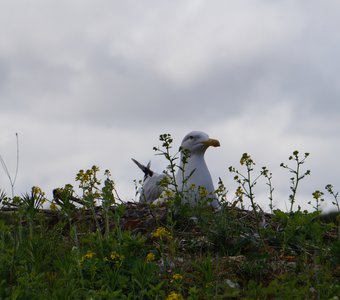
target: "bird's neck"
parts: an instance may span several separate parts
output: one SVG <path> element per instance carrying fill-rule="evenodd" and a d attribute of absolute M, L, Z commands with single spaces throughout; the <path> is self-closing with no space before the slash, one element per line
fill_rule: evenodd
<path fill-rule="evenodd" d="M 204 157 L 204 153 L 193 153 L 188 157 L 184 157 L 184 154 L 181 153 L 180 160 L 180 167 L 185 170 L 185 173 L 194 171 L 195 166 L 207 167 L 206 166 L 206 165 Z"/>
<path fill-rule="evenodd" d="M 201 186 L 205 188 L 209 192 L 213 192 L 214 189 L 210 173 L 207 167 L 203 154 L 194 154 L 187 158 L 186 163 L 183 163 L 183 159 L 181 159 L 180 170 L 178 170 L 176 177 L 176 181 L 180 190 L 185 186 L 184 190 L 188 188 L 193 184 L 197 187 Z"/>

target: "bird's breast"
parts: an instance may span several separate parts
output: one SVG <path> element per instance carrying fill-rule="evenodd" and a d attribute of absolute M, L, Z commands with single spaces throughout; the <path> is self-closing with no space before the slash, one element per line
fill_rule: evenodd
<path fill-rule="evenodd" d="M 214 189 L 211 176 L 204 159 L 200 157 L 191 157 L 188 161 L 184 166 L 184 173 L 181 169 L 177 176 L 177 183 L 181 186 L 183 186 L 183 179 L 187 188 L 191 186 L 194 185 L 197 187 L 200 186 L 206 188 L 210 192 L 214 191 Z"/>

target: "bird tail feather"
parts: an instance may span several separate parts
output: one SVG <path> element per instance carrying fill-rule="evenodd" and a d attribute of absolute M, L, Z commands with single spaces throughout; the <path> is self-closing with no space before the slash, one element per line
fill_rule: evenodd
<path fill-rule="evenodd" d="M 142 170 L 145 175 L 145 178 L 144 179 L 150 176 L 151 177 L 152 177 L 154 173 L 150 168 L 151 162 L 148 163 L 147 166 L 145 166 L 140 163 L 136 160 L 132 158 L 131 158 L 134 163 Z"/>

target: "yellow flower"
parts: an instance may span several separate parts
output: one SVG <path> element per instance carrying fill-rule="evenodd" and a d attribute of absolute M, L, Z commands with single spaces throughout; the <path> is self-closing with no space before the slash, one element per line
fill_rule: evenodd
<path fill-rule="evenodd" d="M 205 198 L 207 197 L 209 193 L 207 189 L 205 187 L 201 187 L 201 185 L 198 190 L 200 198 Z"/>
<path fill-rule="evenodd" d="M 182 300 L 183 298 L 180 294 L 175 292 L 176 291 L 172 291 L 168 296 L 166 299 L 167 300 Z"/>
<path fill-rule="evenodd" d="M 88 251 L 87 252 L 87 253 L 82 256 L 81 261 L 82 262 L 86 260 L 87 259 L 91 259 L 95 254 L 96 253 L 90 250 Z"/>
<path fill-rule="evenodd" d="M 162 194 L 162 196 L 166 197 L 164 198 L 169 198 L 174 196 L 175 192 L 170 190 L 165 190 Z"/>
<path fill-rule="evenodd" d="M 238 186 L 235 193 L 236 197 L 242 198 L 240 197 L 242 197 L 244 193 L 243 192 L 241 186 Z"/>
<path fill-rule="evenodd" d="M 32 194 L 38 196 L 42 196 L 42 198 L 45 194 L 41 189 L 40 187 L 34 186 L 32 188 Z"/>
<path fill-rule="evenodd" d="M 158 227 L 152 234 L 152 237 L 163 239 L 161 238 L 165 237 L 171 239 L 172 239 L 172 235 L 166 228 L 162 227 Z"/>
<path fill-rule="evenodd" d="M 125 258 L 125 256 L 118 253 L 114 251 L 112 253 L 111 251 L 110 258 L 111 260 L 117 262 L 123 261 Z"/>
<path fill-rule="evenodd" d="M 41 189 L 39 187 L 35 186 L 33 186 L 32 189 L 32 193 L 36 194 L 40 194 L 41 193 Z"/>
<path fill-rule="evenodd" d="M 242 165 L 246 164 L 246 166 L 253 164 L 254 164 L 254 163 L 251 157 L 248 153 L 244 153 L 242 156 L 241 161 L 240 159 L 240 164 Z"/>
<path fill-rule="evenodd" d="M 146 258 L 146 262 L 153 262 L 155 260 L 155 256 L 154 253 L 151 252 L 147 254 Z"/>
<path fill-rule="evenodd" d="M 81 181 L 82 183 L 84 175 L 84 170 L 79 170 L 79 171 L 76 176 L 76 180 L 75 178 L 76 181 Z"/>
<path fill-rule="evenodd" d="M 180 274 L 177 273 L 173 275 L 172 278 L 174 280 L 179 281 L 183 279 L 183 276 Z"/>
<path fill-rule="evenodd" d="M 50 210 L 55 211 L 57 210 L 57 207 L 55 203 L 53 201 L 50 205 Z"/>

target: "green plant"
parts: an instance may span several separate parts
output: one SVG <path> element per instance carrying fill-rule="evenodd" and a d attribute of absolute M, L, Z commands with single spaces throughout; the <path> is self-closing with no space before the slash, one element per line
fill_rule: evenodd
<path fill-rule="evenodd" d="M 219 203 L 227 205 L 229 204 L 227 200 L 227 194 L 228 192 L 225 185 L 224 184 L 221 178 L 219 178 L 218 185 L 217 189 L 216 189 L 215 193 L 218 199 Z"/>
<path fill-rule="evenodd" d="M 156 155 L 163 155 L 166 160 L 169 163 L 165 172 L 166 175 L 170 178 L 172 187 L 173 187 L 176 192 L 178 192 L 178 185 L 176 181 L 176 169 L 177 167 L 176 160 L 178 160 L 179 151 L 174 154 L 171 153 L 172 146 L 173 140 L 170 134 L 163 134 L 159 136 L 159 139 L 162 143 L 161 147 L 154 147 L 153 150 L 157 152 Z M 166 184 L 166 182 L 163 183 Z"/>
<path fill-rule="evenodd" d="M 236 193 L 241 199 L 244 194 L 250 201 L 253 212 L 257 214 L 258 210 L 262 211 L 262 209 L 255 201 L 254 188 L 258 181 L 260 177 L 264 176 L 268 176 L 268 171 L 266 167 L 263 167 L 260 173 L 253 179 L 252 174 L 254 170 L 255 163 L 251 157 L 248 153 L 244 153 L 241 158 L 240 161 L 241 166 L 246 166 L 246 175 L 243 174 L 234 167 L 230 166 L 228 171 L 235 174 L 234 179 L 239 185 L 239 188 Z"/>
<path fill-rule="evenodd" d="M 113 191 L 115 191 L 115 186 L 113 181 L 111 178 L 111 174 L 109 170 L 106 170 L 104 174 L 105 174 L 106 178 L 104 182 L 104 185 L 101 190 L 102 206 L 104 214 L 105 232 L 105 236 L 109 235 L 110 228 L 109 223 L 109 219 L 111 215 L 110 212 L 110 208 L 117 203 L 116 202 L 116 201 Z"/>
<path fill-rule="evenodd" d="M 1 188 L 0 191 L 0 205 L 3 205 L 7 198 L 7 196 L 5 192 L 5 190 L 4 192 Z"/>
<path fill-rule="evenodd" d="M 289 196 L 290 207 L 289 212 L 293 213 L 294 205 L 295 201 L 296 203 L 296 197 L 300 181 L 310 174 L 311 172 L 312 171 L 308 170 L 301 174 L 301 167 L 305 162 L 305 161 L 310 154 L 306 152 L 305 154 L 304 152 L 304 156 L 302 159 L 299 157 L 299 153 L 296 149 L 290 157 L 289 155 L 289 160 L 295 162 L 295 167 L 291 167 L 286 164 L 282 163 L 280 165 L 282 168 L 286 169 L 291 173 L 294 175 L 290 178 L 291 185 L 290 187 L 291 193 Z"/>
<path fill-rule="evenodd" d="M 168 164 L 164 172 L 166 176 L 162 179 L 161 185 L 165 190 L 163 194 L 167 201 L 171 212 L 173 214 L 178 212 L 178 208 L 183 208 L 182 204 L 182 200 L 183 196 L 185 183 L 190 177 L 190 174 L 186 179 L 184 176 L 184 169 L 188 159 L 190 155 L 189 151 L 180 148 L 177 152 L 171 153 L 173 140 L 170 134 L 163 134 L 158 138 L 163 144 L 159 147 L 152 148 L 157 152 L 156 155 L 160 155 L 164 157 Z M 181 180 L 183 184 L 181 184 L 182 188 L 179 190 L 179 182 L 177 182 L 176 175 L 177 171 L 181 172 L 182 176 Z M 177 163 L 180 158 L 182 165 Z"/>
<path fill-rule="evenodd" d="M 324 193 L 318 190 L 317 190 L 312 193 L 312 196 L 315 201 L 315 207 L 310 200 L 308 203 L 309 204 L 313 207 L 314 210 L 315 208 L 315 211 L 319 212 L 321 211 L 320 206 L 321 206 L 321 202 L 324 202 L 324 198 L 321 197 L 325 194 Z"/>
<path fill-rule="evenodd" d="M 331 184 L 327 184 L 325 188 L 326 190 L 333 198 L 332 204 L 335 205 L 338 211 L 339 213 L 340 211 L 340 206 L 338 196 L 339 192 L 334 192 L 333 187 Z"/>
<path fill-rule="evenodd" d="M 270 212 L 273 213 L 274 206 L 273 205 L 273 196 L 274 188 L 272 184 L 272 173 L 268 171 L 268 169 L 264 167 L 262 169 L 262 174 L 267 180 L 266 186 L 267 185 L 269 189 L 269 195 L 268 200 L 269 198 L 269 204 Z"/>
<path fill-rule="evenodd" d="M 44 203 L 46 202 L 45 194 L 39 187 L 33 186 L 30 194 L 26 193 L 21 197 L 14 197 L 13 202 L 18 208 L 18 212 L 20 220 L 19 221 L 19 240 L 22 240 L 22 232 L 23 228 L 22 224 L 24 220 L 29 224 L 30 241 L 33 237 L 33 234 L 35 222 L 39 221 L 40 216 L 38 211 L 43 208 Z"/>
<path fill-rule="evenodd" d="M 100 187 L 101 181 L 98 179 L 97 174 L 99 170 L 98 166 L 94 166 L 86 171 L 80 170 L 77 175 L 75 180 L 79 182 L 79 187 L 82 191 L 83 195 L 82 196 L 82 202 L 85 207 L 91 211 L 94 220 L 96 225 L 97 230 L 100 234 L 101 230 L 95 210 L 96 205 L 96 201 L 100 198 Z"/>

